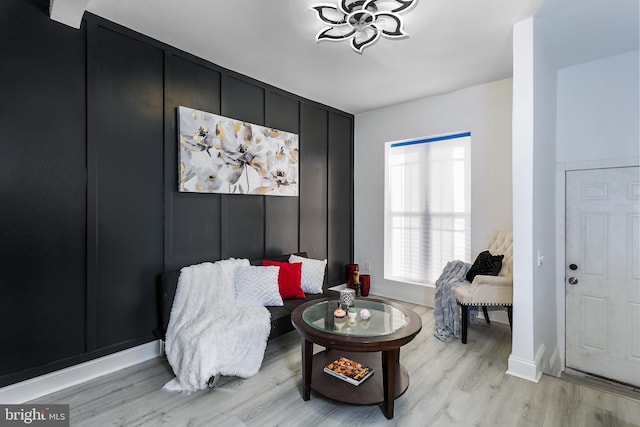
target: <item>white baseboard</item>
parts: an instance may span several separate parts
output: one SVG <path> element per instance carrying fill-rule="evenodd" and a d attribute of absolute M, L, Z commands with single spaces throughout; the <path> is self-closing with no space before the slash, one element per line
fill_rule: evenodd
<path fill-rule="evenodd" d="M 545 350 L 545 346 L 541 345 L 535 355 L 535 360 L 531 361 L 513 355 L 510 355 L 508 362 L 508 369 L 506 373 L 509 375 L 537 383 L 540 381 L 542 374 L 541 366 L 542 360 Z"/>
<path fill-rule="evenodd" d="M 37 398 L 90 380 L 160 356 L 163 352 L 162 341 L 159 340 L 128 349 L 80 364 L 4 387 L 0 389 L 0 404 L 21 404 Z"/>
<path fill-rule="evenodd" d="M 499 323 L 508 325 L 509 323 L 508 315 L 507 311 L 501 308 L 494 311 L 490 306 L 488 312 L 489 314 L 489 318 L 491 322 Z M 484 314 L 481 308 L 479 306 L 478 314 L 477 318 L 484 320 Z"/>
<path fill-rule="evenodd" d="M 435 289 L 434 287 L 402 284 L 397 284 L 394 286 L 390 286 L 383 284 L 371 289 L 371 293 L 381 297 L 422 305 L 433 308 L 435 307 L 435 303 L 434 299 Z"/>

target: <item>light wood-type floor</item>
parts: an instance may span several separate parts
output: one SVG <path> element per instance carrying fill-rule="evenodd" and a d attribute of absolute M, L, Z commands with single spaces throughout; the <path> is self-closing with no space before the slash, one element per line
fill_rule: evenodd
<path fill-rule="evenodd" d="M 222 378 L 217 388 L 187 395 L 162 391 L 162 385 L 173 377 L 164 360 L 155 359 L 38 399 L 39 403 L 70 403 L 71 425 L 99 427 L 108 426 L 309 426 L 564 426 L 640 426 L 640 401 L 544 375 L 538 384 L 506 375 L 511 338 L 508 326 L 479 324 L 470 327 L 468 345 L 462 345 L 459 340 L 445 344 L 433 336 L 433 309 L 409 304 L 422 317 L 423 329 L 416 339 L 401 349 L 401 361 L 411 375 L 409 389 L 395 402 L 395 418 L 387 421 L 378 406 L 351 406 L 330 401 L 313 393 L 310 401 L 303 401 L 301 395 L 301 369 L 299 336 L 295 331 L 271 341 L 268 346 L 262 367 L 258 374 L 248 379 Z"/>

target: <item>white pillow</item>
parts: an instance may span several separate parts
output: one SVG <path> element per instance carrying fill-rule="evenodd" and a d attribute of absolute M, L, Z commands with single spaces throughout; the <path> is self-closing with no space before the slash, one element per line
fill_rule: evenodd
<path fill-rule="evenodd" d="M 254 306 L 283 306 L 284 304 L 279 292 L 278 281 L 279 267 L 275 266 L 245 266 L 236 268 L 234 279 L 236 305 L 241 307 Z"/>
<path fill-rule="evenodd" d="M 304 293 L 314 294 L 318 294 L 323 292 L 324 277 L 327 260 L 319 260 L 301 257 L 296 255 L 291 255 L 289 259 L 289 263 L 302 262 L 302 270 L 301 285 Z"/>

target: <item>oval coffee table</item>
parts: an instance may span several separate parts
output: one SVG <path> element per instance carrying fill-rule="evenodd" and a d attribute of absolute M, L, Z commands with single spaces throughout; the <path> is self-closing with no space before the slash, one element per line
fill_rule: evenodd
<path fill-rule="evenodd" d="M 335 321 L 333 313 L 338 304 L 337 300 L 322 299 L 310 301 L 296 308 L 292 314 L 292 323 L 301 335 L 303 384 L 303 400 L 309 400 L 311 389 L 328 398 L 340 402 L 361 405 L 381 404 L 384 415 L 389 419 L 393 418 L 394 410 L 394 400 L 407 390 L 409 383 L 409 374 L 399 361 L 400 348 L 412 340 L 420 331 L 422 326 L 420 317 L 413 311 L 395 303 L 373 298 L 358 298 L 354 305 L 358 313 L 357 318 L 351 321 L 344 319 Z M 373 369 L 373 375 L 357 386 L 348 383 L 323 372 L 324 366 L 341 357 L 346 357 Z M 367 308 L 371 314 L 370 319 L 366 320 L 361 319 L 360 310 Z M 313 356 L 313 344 L 322 345 L 326 349 Z"/>

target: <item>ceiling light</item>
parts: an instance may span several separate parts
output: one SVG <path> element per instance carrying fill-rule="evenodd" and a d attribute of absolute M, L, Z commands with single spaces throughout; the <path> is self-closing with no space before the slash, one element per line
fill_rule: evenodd
<path fill-rule="evenodd" d="M 321 3 L 315 4 L 311 8 L 316 11 L 319 19 L 328 26 L 319 31 L 316 36 L 316 42 L 325 40 L 334 41 L 351 40 L 351 47 L 360 54 L 364 48 L 376 42 L 382 36 L 393 39 L 409 37 L 403 28 L 403 21 L 399 13 L 409 10 L 416 4 L 418 0 L 339 0 L 337 4 Z"/>

